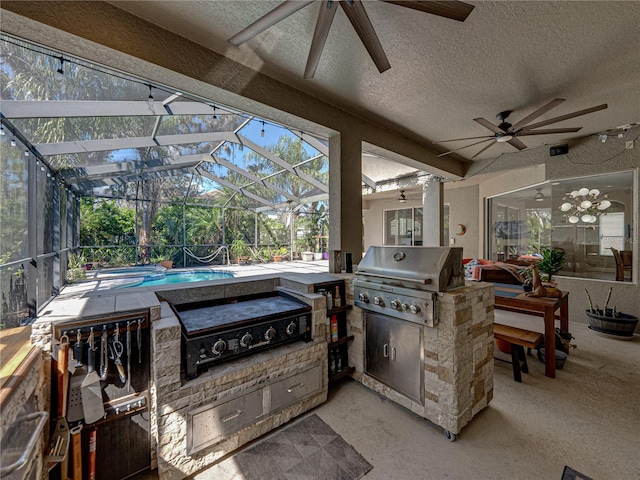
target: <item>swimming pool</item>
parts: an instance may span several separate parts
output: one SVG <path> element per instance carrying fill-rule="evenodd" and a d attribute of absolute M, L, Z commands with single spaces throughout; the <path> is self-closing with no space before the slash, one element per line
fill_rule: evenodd
<path fill-rule="evenodd" d="M 131 287 L 142 287 L 174 284 L 224 279 L 233 278 L 233 274 L 229 272 L 216 271 L 192 272 L 186 271 L 184 272 L 165 272 L 161 278 L 157 275 L 150 276 L 131 284 L 123 286 L 126 288 Z"/>

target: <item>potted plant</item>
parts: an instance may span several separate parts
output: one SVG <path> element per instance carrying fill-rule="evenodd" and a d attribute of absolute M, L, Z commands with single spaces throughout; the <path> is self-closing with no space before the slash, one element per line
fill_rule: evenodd
<path fill-rule="evenodd" d="M 523 280 L 523 290 L 526 292 L 531 292 L 533 288 L 533 271 L 531 267 L 525 267 L 517 272 L 522 276 Z"/>
<path fill-rule="evenodd" d="M 546 280 L 550 282 L 552 281 L 552 275 L 556 273 L 564 267 L 566 251 L 565 250 L 544 248 L 542 252 L 542 258 L 537 263 L 539 271 L 545 274 L 547 278 Z"/>
<path fill-rule="evenodd" d="M 73 283 L 86 278 L 86 270 L 82 267 L 86 262 L 85 258 L 80 254 L 70 253 L 68 257 L 67 269 L 66 274 L 66 279 L 68 283 Z"/>
<path fill-rule="evenodd" d="M 273 257 L 274 262 L 281 262 L 283 259 L 288 253 L 288 251 L 286 247 L 283 246 L 274 252 Z"/>
<path fill-rule="evenodd" d="M 251 252 L 250 248 L 246 242 L 242 239 L 235 239 L 232 243 L 229 248 L 230 253 L 235 262 L 239 263 L 247 261 Z"/>
<path fill-rule="evenodd" d="M 585 291 L 589 303 L 589 307 L 586 311 L 589 321 L 589 328 L 593 331 L 621 337 L 632 337 L 639 319 L 635 316 L 619 312 L 615 305 L 610 310 L 609 305 L 613 287 L 610 287 L 603 309 L 600 309 L 598 305 L 594 307 L 591 298 L 587 289 L 585 287 Z"/>

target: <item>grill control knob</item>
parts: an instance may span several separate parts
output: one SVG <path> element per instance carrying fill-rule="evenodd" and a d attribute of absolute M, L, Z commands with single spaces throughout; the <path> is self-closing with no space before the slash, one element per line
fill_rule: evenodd
<path fill-rule="evenodd" d="M 421 310 L 419 306 L 417 305 L 411 305 L 409 308 L 410 312 L 413 314 L 418 314 Z"/>
<path fill-rule="evenodd" d="M 221 340 L 216 341 L 213 346 L 212 348 L 212 352 L 217 355 L 221 355 L 226 349 L 226 343 L 224 340 L 220 339 Z"/>
<path fill-rule="evenodd" d="M 367 294 L 363 292 L 359 294 L 359 300 L 365 303 L 369 303 L 369 299 Z"/>
<path fill-rule="evenodd" d="M 400 301 L 398 300 L 392 300 L 390 304 L 391 308 L 396 309 L 394 310 L 399 310 L 401 305 Z"/>
<path fill-rule="evenodd" d="M 253 338 L 251 334 L 247 332 L 241 337 L 240 344 L 243 347 L 247 347 L 252 344 Z"/>
<path fill-rule="evenodd" d="M 264 336 L 265 340 L 270 341 L 274 339 L 276 335 L 276 331 L 275 328 L 271 327 L 269 327 L 269 329 L 265 332 Z"/>
<path fill-rule="evenodd" d="M 410 307 L 408 303 L 404 303 L 401 305 L 401 309 L 404 311 L 410 310 L 409 309 Z"/>
<path fill-rule="evenodd" d="M 383 298 L 379 296 L 375 296 L 374 299 L 374 304 L 380 306 L 384 306 L 384 302 Z"/>
<path fill-rule="evenodd" d="M 286 333 L 289 335 L 293 335 L 295 332 L 297 328 L 296 324 L 292 321 L 286 328 Z"/>

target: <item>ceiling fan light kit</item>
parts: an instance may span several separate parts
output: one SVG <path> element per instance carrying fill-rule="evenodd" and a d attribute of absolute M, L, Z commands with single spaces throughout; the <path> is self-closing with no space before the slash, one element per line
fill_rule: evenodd
<path fill-rule="evenodd" d="M 322 2 L 317 21 L 303 77 L 306 79 L 314 77 L 338 5 L 342 8 L 380 73 L 392 68 L 361 0 L 317 0 Z M 229 39 L 228 42 L 238 47 L 301 9 L 314 2 L 314 0 L 287 0 L 258 19 Z M 457 0 L 413 1 L 402 1 L 380 0 L 388 3 L 458 21 L 463 22 L 475 7 Z"/>

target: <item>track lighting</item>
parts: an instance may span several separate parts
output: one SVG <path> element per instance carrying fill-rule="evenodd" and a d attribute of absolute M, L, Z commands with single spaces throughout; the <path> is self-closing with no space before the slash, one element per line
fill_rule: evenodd
<path fill-rule="evenodd" d="M 265 123 L 263 120 L 262 122 L 261 137 L 264 137 L 265 135 L 265 128 L 264 130 Z"/>
<path fill-rule="evenodd" d="M 152 92 L 152 85 L 150 84 L 147 86 L 149 87 L 149 91 L 148 102 L 149 108 L 153 108 L 154 104 L 154 98 Z"/>

